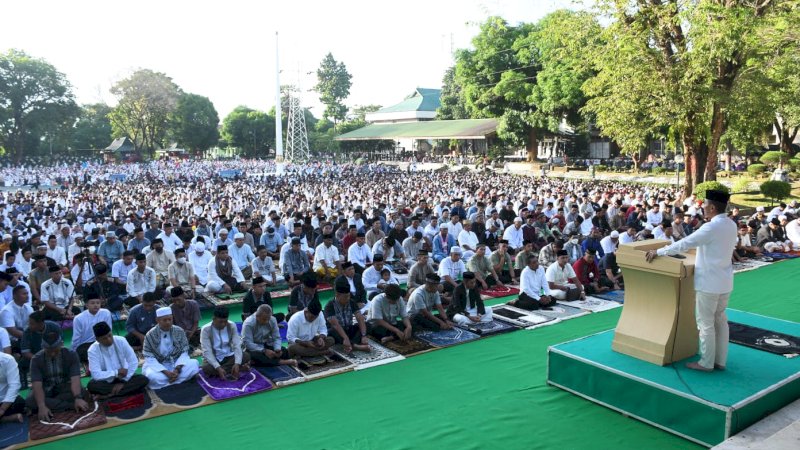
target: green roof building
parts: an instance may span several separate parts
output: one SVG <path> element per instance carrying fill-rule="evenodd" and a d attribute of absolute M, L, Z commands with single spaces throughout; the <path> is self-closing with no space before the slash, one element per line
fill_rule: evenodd
<path fill-rule="evenodd" d="M 436 116 L 436 111 L 441 105 L 440 101 L 441 89 L 417 88 L 414 93 L 405 98 L 402 102 L 394 105 L 382 108 L 376 112 L 367 114 L 365 118 L 367 122 L 374 123 L 388 123 L 411 122 L 433 120 Z"/>

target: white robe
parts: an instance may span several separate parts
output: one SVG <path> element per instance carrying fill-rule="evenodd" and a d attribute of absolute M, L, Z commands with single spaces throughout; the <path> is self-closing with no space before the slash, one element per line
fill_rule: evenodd
<path fill-rule="evenodd" d="M 150 357 L 146 357 L 142 369 L 142 373 L 150 379 L 149 387 L 154 390 L 162 388 L 172 384 L 178 384 L 193 378 L 199 371 L 199 363 L 195 360 L 189 357 L 188 352 L 183 352 L 175 362 L 167 360 L 160 364 L 157 359 Z M 162 338 L 159 352 L 163 354 L 170 353 L 173 345 L 171 337 L 167 334 L 167 337 Z M 172 371 L 178 366 L 183 366 L 179 375 L 173 383 L 170 383 L 167 376 L 162 373 L 163 370 Z"/>

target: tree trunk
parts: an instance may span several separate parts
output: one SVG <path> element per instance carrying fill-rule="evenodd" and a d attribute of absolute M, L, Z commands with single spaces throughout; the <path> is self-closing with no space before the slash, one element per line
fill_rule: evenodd
<path fill-rule="evenodd" d="M 719 104 L 716 101 L 713 106 L 711 129 L 711 139 L 707 146 L 707 150 L 706 159 L 704 181 L 712 181 L 716 180 L 716 176 L 718 163 L 718 153 L 721 137 L 725 130 L 726 125 L 724 115 Z"/>
<path fill-rule="evenodd" d="M 526 145 L 527 157 L 527 162 L 532 163 L 536 160 L 538 144 L 537 134 L 535 129 L 530 129 L 528 132 L 528 137 Z"/>
<path fill-rule="evenodd" d="M 684 190 L 684 194 L 688 196 L 692 193 L 697 185 L 705 181 L 705 171 L 708 161 L 708 150 L 705 144 L 696 145 L 688 135 L 684 134 L 683 140 L 686 171 Z"/>

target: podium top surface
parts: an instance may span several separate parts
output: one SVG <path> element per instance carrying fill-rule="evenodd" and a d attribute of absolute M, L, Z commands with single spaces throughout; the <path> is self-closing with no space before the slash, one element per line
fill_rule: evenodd
<path fill-rule="evenodd" d="M 693 275 L 695 260 L 695 254 L 693 251 L 679 254 L 684 259 L 673 257 L 658 257 L 649 263 L 646 260 L 645 255 L 647 251 L 654 250 L 669 245 L 671 241 L 663 240 L 654 240 L 649 240 L 619 245 L 616 253 L 617 257 L 617 263 L 624 269 L 631 269 L 680 277 Z"/>

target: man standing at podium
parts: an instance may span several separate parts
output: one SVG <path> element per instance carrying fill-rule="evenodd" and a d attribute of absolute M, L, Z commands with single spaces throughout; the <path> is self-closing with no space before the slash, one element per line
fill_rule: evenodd
<path fill-rule="evenodd" d="M 649 263 L 658 256 L 668 256 L 684 252 L 692 248 L 697 248 L 695 265 L 694 282 L 696 293 L 696 318 L 699 336 L 701 360 L 687 364 L 688 368 L 706 372 L 725 369 L 729 336 L 727 317 L 725 312 L 733 285 L 732 254 L 736 245 L 737 235 L 736 224 L 726 217 L 726 210 L 730 195 L 722 191 L 707 190 L 704 209 L 707 222 L 696 231 L 685 238 L 670 245 L 646 252 L 646 258 Z"/>

